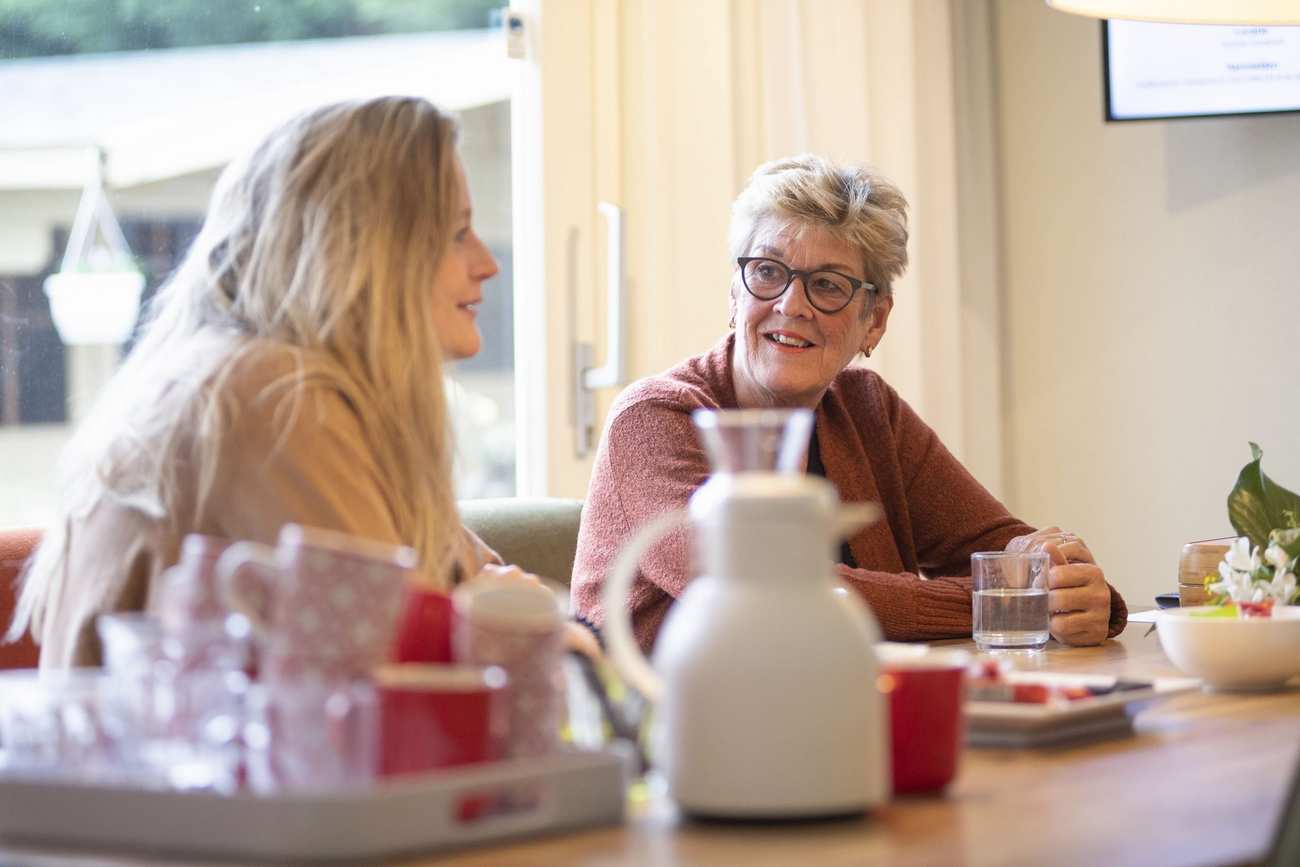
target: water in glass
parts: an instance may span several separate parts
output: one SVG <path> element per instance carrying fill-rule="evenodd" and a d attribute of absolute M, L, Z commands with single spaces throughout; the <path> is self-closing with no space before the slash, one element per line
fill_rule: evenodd
<path fill-rule="evenodd" d="M 1033 588 L 1024 589 L 996 588 L 976 591 L 974 595 L 973 637 L 980 650 L 1005 649 L 1035 650 L 1044 647 L 1049 637 L 1048 590 Z"/>

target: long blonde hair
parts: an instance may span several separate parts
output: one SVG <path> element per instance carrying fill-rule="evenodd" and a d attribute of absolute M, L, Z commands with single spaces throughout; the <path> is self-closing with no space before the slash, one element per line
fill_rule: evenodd
<path fill-rule="evenodd" d="M 218 472 L 219 436 L 234 409 L 220 399 L 220 385 L 242 359 L 266 344 L 291 350 L 296 372 L 275 382 L 279 409 L 292 408 L 307 385 L 335 388 L 357 412 L 402 540 L 419 552 L 424 572 L 436 581 L 449 576 L 461 556 L 461 531 L 451 479 L 452 446 L 432 304 L 435 269 L 451 235 L 458 193 L 455 122 L 423 99 L 388 97 L 330 105 L 304 114 L 274 130 L 252 154 L 226 168 L 216 186 L 205 223 L 183 261 L 152 302 L 143 335 L 77 432 L 61 460 L 62 510 L 27 569 L 9 637 L 41 632 L 42 620 L 62 592 L 68 525 L 107 501 L 131 507 L 183 534 L 182 516 L 200 513 Z"/>

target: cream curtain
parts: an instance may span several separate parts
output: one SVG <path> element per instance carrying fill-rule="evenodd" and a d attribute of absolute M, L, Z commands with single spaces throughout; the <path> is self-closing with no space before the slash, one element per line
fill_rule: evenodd
<path fill-rule="evenodd" d="M 737 79 L 755 81 L 758 86 L 737 97 L 738 115 L 756 120 L 737 129 L 735 148 L 738 185 L 753 165 L 781 154 L 812 150 L 846 161 L 871 163 L 901 186 L 912 205 L 911 265 L 899 286 L 889 332 L 873 365 L 905 396 L 959 454 L 964 450 L 959 274 L 957 248 L 953 77 L 948 3 L 934 0 L 865 2 L 800 0 L 739 0 L 733 24 Z"/>
<path fill-rule="evenodd" d="M 596 0 L 591 8 L 592 182 L 597 198 L 625 208 L 630 370 L 633 378 L 652 374 L 713 344 L 727 327 L 727 289 L 731 274 L 726 243 L 730 202 L 754 168 L 765 159 L 810 150 L 876 166 L 901 186 L 912 204 L 911 267 L 896 289 L 896 306 L 883 347 L 870 361 L 915 407 L 985 484 L 997 492 L 1002 484 L 1000 329 L 988 37 L 986 0 Z M 594 341 L 602 358 L 603 298 L 595 291 L 570 305 L 575 337 Z M 551 472 L 551 492 L 582 494 L 590 457 Z M 597 232 L 581 246 L 582 268 L 596 275 L 604 269 L 604 249 Z M 602 394 L 602 413 L 614 396 Z"/>
<path fill-rule="evenodd" d="M 987 12 L 983 2 L 934 0 L 633 0 L 621 5 L 620 173 L 621 189 L 628 205 L 633 299 L 632 368 L 648 375 L 711 344 L 725 327 L 729 272 L 725 243 L 729 202 L 757 164 L 780 155 L 812 150 L 846 161 L 871 163 L 898 183 L 912 202 L 911 266 L 899 286 L 889 334 L 872 362 L 992 488 L 1001 486 L 1000 379 L 991 144 L 991 98 L 987 76 Z"/>

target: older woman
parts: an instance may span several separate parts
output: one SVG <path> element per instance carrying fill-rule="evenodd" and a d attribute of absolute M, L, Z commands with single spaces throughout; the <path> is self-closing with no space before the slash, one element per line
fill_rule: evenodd
<path fill-rule="evenodd" d="M 708 352 L 628 388 L 615 403 L 603 435 L 582 519 L 572 591 L 576 610 L 593 627 L 602 625 L 601 584 L 622 542 L 640 524 L 686 501 L 708 475 L 708 463 L 690 422 L 696 408 L 809 407 L 816 412 L 807 470 L 828 477 L 846 502 L 875 501 L 883 505 L 885 519 L 861 531 L 842 547 L 838 576 L 870 603 L 888 640 L 929 640 L 969 636 L 972 628 L 970 554 L 975 551 L 1045 547 L 1054 557 L 1050 578 L 1051 631 L 1060 642 L 1095 645 L 1123 629 L 1128 612 L 1083 542 L 1052 527 L 1039 532 L 1016 518 L 955 460 L 936 435 L 877 373 L 850 364 L 859 353 L 868 358 L 883 339 L 893 305 L 892 284 L 907 265 L 906 201 L 892 183 L 868 170 L 840 166 L 817 156 L 802 156 L 761 165 L 734 204 L 730 235 L 735 263 L 730 288 L 733 331 Z M 649 649 L 670 607 L 688 583 L 688 540 L 681 533 L 663 540 L 643 561 L 630 600 L 638 640 Z"/>

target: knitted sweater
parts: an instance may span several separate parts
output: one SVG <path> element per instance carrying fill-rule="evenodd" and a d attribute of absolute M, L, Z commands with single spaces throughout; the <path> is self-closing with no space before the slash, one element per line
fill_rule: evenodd
<path fill-rule="evenodd" d="M 838 567 L 840 579 L 867 600 L 888 640 L 933 640 L 970 636 L 972 627 L 970 556 L 975 551 L 1000 550 L 1013 538 L 1035 530 L 1012 516 L 950 453 L 936 435 L 876 372 L 851 366 L 837 375 L 815 411 L 815 426 L 826 474 L 845 502 L 879 502 L 885 517 L 848 540 L 853 557 L 862 568 Z M 689 415 L 695 408 L 737 408 L 731 363 L 733 339 L 730 335 L 710 351 L 630 386 L 617 399 L 602 437 L 581 521 L 572 586 L 575 613 L 597 627 L 603 624 L 601 585 L 620 547 L 637 527 L 670 509 L 684 505 L 709 474 L 708 462 Z M 691 576 L 688 534 L 685 530 L 667 535 L 644 556 L 629 599 L 636 635 L 643 648 L 649 650 L 673 601 L 682 593 Z M 1112 587 L 1110 636 L 1122 630 L 1128 616 L 1124 601 Z"/>

